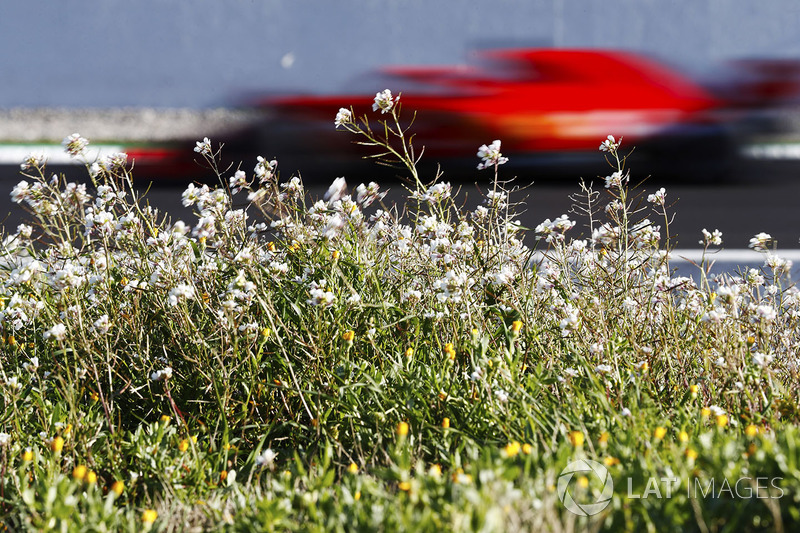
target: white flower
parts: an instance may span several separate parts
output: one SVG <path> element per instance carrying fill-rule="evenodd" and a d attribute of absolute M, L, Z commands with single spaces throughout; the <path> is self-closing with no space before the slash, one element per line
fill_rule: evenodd
<path fill-rule="evenodd" d="M 247 182 L 246 173 L 241 170 L 237 170 L 233 176 L 229 180 L 229 184 L 231 189 L 231 193 L 235 194 L 239 192 L 248 185 Z"/>
<path fill-rule="evenodd" d="M 710 234 L 705 228 L 702 230 L 703 236 L 703 240 L 698 243 L 710 246 L 718 246 L 722 244 L 722 232 L 716 229 Z"/>
<path fill-rule="evenodd" d="M 344 177 L 337 177 L 332 183 L 324 195 L 324 200 L 330 202 L 335 202 L 339 200 L 343 197 L 345 192 L 347 188 L 347 184 Z"/>
<path fill-rule="evenodd" d="M 757 251 L 767 251 L 770 243 L 772 239 L 771 235 L 767 233 L 761 232 L 751 238 L 748 247 L 753 249 Z"/>
<path fill-rule="evenodd" d="M 7 433 L 3 432 L 0 432 L 0 446 L 4 446 L 10 443 L 11 439 L 11 435 Z"/>
<path fill-rule="evenodd" d="M 712 415 L 716 417 L 726 415 L 726 411 L 718 406 L 714 405 L 713 405 L 709 407 L 710 412 L 711 410 Z"/>
<path fill-rule="evenodd" d="M 194 150 L 195 152 L 207 155 L 212 155 L 211 142 L 208 137 L 204 137 L 203 141 L 197 141 Z"/>
<path fill-rule="evenodd" d="M 595 367 L 595 371 L 601 374 L 606 374 L 610 373 L 614 370 L 613 369 L 610 365 L 604 364 L 600 364 Z"/>
<path fill-rule="evenodd" d="M 618 143 L 612 135 L 608 135 L 607 139 L 600 144 L 599 149 L 600 151 L 604 151 L 613 152 L 617 150 L 621 143 L 622 139 L 621 137 Z"/>
<path fill-rule="evenodd" d="M 183 284 L 179 284 L 169 291 L 168 300 L 169 305 L 173 306 L 177 306 L 180 301 L 184 299 L 193 299 L 195 295 L 195 290 L 191 285 Z"/>
<path fill-rule="evenodd" d="M 662 207 L 665 203 L 665 199 L 666 193 L 665 188 L 662 187 L 655 193 L 648 196 L 648 202 L 652 203 L 656 205 L 661 205 Z"/>
<path fill-rule="evenodd" d="M 82 155 L 89 142 L 86 138 L 81 137 L 79 133 L 74 133 L 67 137 L 62 142 L 63 147 L 64 145 L 65 150 L 70 156 L 75 157 Z"/>
<path fill-rule="evenodd" d="M 761 368 L 768 366 L 774 359 L 774 355 L 770 354 L 766 354 L 758 352 L 754 352 L 752 356 L 753 363 L 758 366 L 763 367 Z"/>
<path fill-rule="evenodd" d="M 576 369 L 569 367 L 564 369 L 563 374 L 571 378 L 576 377 L 580 374 L 579 373 Z"/>
<path fill-rule="evenodd" d="M 274 462 L 277 456 L 276 452 L 269 448 L 266 448 L 261 454 L 256 457 L 255 462 L 257 466 L 263 466 L 270 469 L 274 466 Z"/>
<path fill-rule="evenodd" d="M 337 128 L 352 121 L 352 112 L 345 108 L 340 108 L 336 116 L 335 121 L 335 125 Z"/>
<path fill-rule="evenodd" d="M 477 152 L 478 157 L 482 158 L 482 162 L 476 167 L 480 170 L 508 162 L 508 158 L 502 156 L 500 152 L 501 142 L 500 140 L 495 140 L 489 145 L 482 145 Z"/>
<path fill-rule="evenodd" d="M 756 311 L 756 315 L 761 319 L 766 322 L 770 322 L 774 321 L 777 317 L 777 312 L 775 308 L 769 305 L 765 304 L 757 306 Z"/>
<path fill-rule="evenodd" d="M 168 366 L 163 369 L 156 371 L 151 373 L 150 378 L 153 381 L 163 381 L 167 380 L 171 378 L 173 374 L 172 368 Z"/>
<path fill-rule="evenodd" d="M 107 334 L 110 328 L 110 322 L 108 314 L 104 314 L 93 323 L 93 329 L 97 332 L 103 335 Z"/>
<path fill-rule="evenodd" d="M 628 181 L 628 175 L 623 176 L 622 171 L 618 171 L 605 178 L 605 188 L 614 188 L 619 189 L 622 185 Z"/>
<path fill-rule="evenodd" d="M 373 105 L 373 111 L 376 111 L 380 109 L 382 114 L 389 112 L 392 108 L 397 100 L 399 100 L 399 96 L 394 101 L 391 92 L 389 89 L 385 89 L 385 90 L 376 94 Z"/>
<path fill-rule="evenodd" d="M 58 341 L 63 341 L 66 336 L 66 326 L 62 323 L 58 323 L 44 333 L 44 339 L 52 339 Z"/>
<path fill-rule="evenodd" d="M 495 395 L 498 400 L 502 403 L 507 403 L 509 398 L 508 393 L 501 389 L 499 389 L 495 391 Z"/>
<path fill-rule="evenodd" d="M 621 415 L 626 417 L 630 417 L 632 413 L 631 412 L 629 408 L 625 407 L 620 412 Z"/>
<path fill-rule="evenodd" d="M 35 372 L 39 367 L 39 361 L 38 357 L 34 356 L 30 358 L 29 362 L 23 363 L 23 369 L 30 372 Z"/>
<path fill-rule="evenodd" d="M 12 189 L 11 196 L 12 201 L 19 204 L 29 196 L 30 188 L 29 184 L 26 180 L 22 180 Z"/>
<path fill-rule="evenodd" d="M 335 295 L 331 291 L 326 291 L 321 288 L 312 288 L 310 291 L 310 297 L 307 301 L 307 303 L 315 306 L 330 307 L 335 303 L 336 299 Z"/>

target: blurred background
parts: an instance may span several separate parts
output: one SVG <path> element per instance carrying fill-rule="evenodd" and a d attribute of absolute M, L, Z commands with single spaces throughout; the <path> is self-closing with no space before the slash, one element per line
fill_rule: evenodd
<path fill-rule="evenodd" d="M 338 107 L 353 105 L 357 112 L 368 112 L 376 90 L 402 92 L 406 112 L 417 111 L 418 144 L 424 145 L 427 172 L 441 164 L 447 180 L 483 184 L 491 178 L 475 170 L 477 146 L 499 139 L 511 161 L 506 172 L 530 187 L 524 221 L 529 226 L 567 211 L 579 180 L 609 173 L 597 146 L 610 134 L 624 138 L 623 147 L 636 148 L 628 161 L 635 181 L 646 178 L 647 190 L 664 186 L 677 214 L 671 233 L 681 247 L 697 247 L 701 228 L 722 230 L 727 248 L 745 248 L 750 237 L 763 230 L 772 234 L 782 248 L 797 248 L 800 231 L 800 163 L 800 5 L 794 0 L 751 1 L 747 0 L 498 0 L 494 2 L 423 0 L 194 0 L 89 0 L 55 3 L 38 0 L 4 0 L 0 20 L 0 180 L 9 190 L 19 178 L 19 161 L 29 153 L 46 153 L 56 169 L 70 162 L 60 155 L 60 140 L 75 131 L 90 139 L 100 152 L 124 150 L 136 161 L 136 178 L 143 189 L 152 183 L 151 201 L 184 218 L 192 216 L 179 205 L 179 190 L 191 180 L 209 180 L 209 173 L 194 161 L 193 142 L 206 136 L 224 144 L 227 161 L 251 172 L 257 155 L 278 159 L 284 177 L 299 171 L 306 182 L 323 191 L 334 177 L 346 175 L 351 184 L 378 178 L 389 185 L 397 175 L 360 160 L 364 153 L 332 125 Z M 6 228 L 24 217 L 1 195 L 0 214 L 11 213 Z"/>

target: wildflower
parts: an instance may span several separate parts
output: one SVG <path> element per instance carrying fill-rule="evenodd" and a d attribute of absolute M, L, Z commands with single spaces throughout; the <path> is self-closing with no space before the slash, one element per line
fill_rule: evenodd
<path fill-rule="evenodd" d="M 702 230 L 703 236 L 703 240 L 698 243 L 708 246 L 720 246 L 722 243 L 722 232 L 716 229 L 710 234 L 705 228 Z"/>
<path fill-rule="evenodd" d="M 351 474 L 355 474 L 358 473 L 358 466 L 355 462 L 351 462 L 351 463 L 348 468 L 348 472 Z"/>
<path fill-rule="evenodd" d="M 336 116 L 335 121 L 335 125 L 337 128 L 346 124 L 352 122 L 353 116 L 351 111 L 345 108 L 340 108 Z"/>
<path fill-rule="evenodd" d="M 267 327 L 263 327 L 261 331 L 261 335 L 264 339 L 268 339 L 270 336 L 272 332 L 271 328 Z"/>
<path fill-rule="evenodd" d="M 767 251 L 770 243 L 772 239 L 771 235 L 767 233 L 761 232 L 751 238 L 748 247 L 757 251 Z"/>
<path fill-rule="evenodd" d="M 582 432 L 578 431 L 571 431 L 568 435 L 568 439 L 573 446 L 577 448 L 582 446 L 584 442 L 584 436 Z"/>
<path fill-rule="evenodd" d="M 452 343 L 447 343 L 445 346 L 443 351 L 449 360 L 455 360 L 456 356 L 456 351 L 455 353 L 454 347 Z"/>
<path fill-rule="evenodd" d="M 440 477 L 442 472 L 441 467 L 439 464 L 432 464 L 429 469 L 428 474 L 433 477 Z"/>
<path fill-rule="evenodd" d="M 179 451 L 183 453 L 187 451 L 189 447 L 189 443 L 187 439 L 184 439 L 179 442 L 178 447 Z"/>
<path fill-rule="evenodd" d="M 125 486 L 123 482 L 118 480 L 113 483 L 110 490 L 118 496 L 121 496 L 124 490 Z"/>
<path fill-rule="evenodd" d="M 701 410 L 701 415 L 705 418 L 709 417 L 711 413 L 711 410 L 707 407 L 703 407 Z"/>
<path fill-rule="evenodd" d="M 626 417 L 630 417 L 632 414 L 629 408 L 625 407 L 620 412 L 621 415 Z"/>
<path fill-rule="evenodd" d="M 410 358 L 412 357 L 414 353 L 414 349 L 412 347 L 408 347 L 410 348 L 407 348 L 404 354 L 406 358 Z"/>
<path fill-rule="evenodd" d="M 691 448 L 687 448 L 684 454 L 690 462 L 694 462 L 697 458 L 698 456 L 698 452 Z"/>
<path fill-rule="evenodd" d="M 336 299 L 334 294 L 321 288 L 312 288 L 309 292 L 311 297 L 306 301 L 307 303 L 315 306 L 330 307 L 335 303 Z"/>
<path fill-rule="evenodd" d="M 334 179 L 334 180 L 330 186 L 327 190 L 323 197 L 325 201 L 332 203 L 337 201 L 341 199 L 344 195 L 348 186 L 344 177 L 339 177 Z"/>
<path fill-rule="evenodd" d="M 177 306 L 180 301 L 185 300 L 194 299 L 195 295 L 194 287 L 190 285 L 181 283 L 170 290 L 168 296 L 168 302 L 170 306 Z"/>
<path fill-rule="evenodd" d="M 613 369 L 610 365 L 604 364 L 600 364 L 595 367 L 595 371 L 599 373 L 600 374 L 606 374 L 610 373 L 614 370 Z"/>
<path fill-rule="evenodd" d="M 758 427 L 752 424 L 751 424 L 747 426 L 745 430 L 745 434 L 749 437 L 755 437 L 759 432 L 759 431 Z"/>
<path fill-rule="evenodd" d="M 660 440 L 662 440 L 666 434 L 667 431 L 666 428 L 660 426 L 655 429 L 654 434 L 655 439 Z"/>
<path fill-rule="evenodd" d="M 520 453 L 521 447 L 520 443 L 516 441 L 509 442 L 504 448 L 504 452 L 506 456 L 510 458 L 514 457 Z"/>
<path fill-rule="evenodd" d="M 85 477 L 87 473 L 87 467 L 83 465 L 79 465 L 74 468 L 72 473 L 72 477 L 77 480 L 84 480 Z"/>
<path fill-rule="evenodd" d="M 393 100 L 392 94 L 389 89 L 385 89 L 384 91 L 376 93 L 372 107 L 374 111 L 380 110 L 382 114 L 389 112 L 392 108 L 397 100 L 399 100 L 399 96 Z"/>
<path fill-rule="evenodd" d="M 86 483 L 92 485 L 96 483 L 97 481 L 97 476 L 96 472 L 90 470 L 86 472 L 86 476 L 85 479 Z"/>
<path fill-rule="evenodd" d="M 450 428 L 450 420 L 448 417 L 444 417 L 441 425 L 443 429 L 447 429 Z"/>
<path fill-rule="evenodd" d="M 39 367 L 39 361 L 38 357 L 34 356 L 30 358 L 30 360 L 22 365 L 24 370 L 31 372 L 35 372 Z M 8 340 L 9 344 L 11 344 Z"/>
<path fill-rule="evenodd" d="M 274 465 L 274 462 L 278 454 L 269 448 L 266 448 L 261 454 L 256 457 L 255 462 L 257 466 L 263 466 L 267 468 L 272 469 Z"/>
<path fill-rule="evenodd" d="M 722 415 L 717 415 L 715 418 L 716 424 L 719 428 L 723 428 L 728 425 L 729 421 L 727 414 L 720 414 Z"/>
<path fill-rule="evenodd" d="M 166 381 L 172 377 L 173 372 L 172 368 L 168 366 L 163 369 L 156 371 L 151 373 L 150 378 L 153 381 Z M 163 415 L 162 420 L 163 422 Z"/>
<path fill-rule="evenodd" d="M 480 170 L 488 168 L 492 166 L 496 166 L 507 163 L 509 158 L 503 157 L 500 152 L 501 142 L 500 140 L 495 140 L 489 145 L 482 145 L 477 152 L 478 157 L 482 158 L 482 162 L 476 167 Z"/>
<path fill-rule="evenodd" d="M 66 152 L 72 157 L 76 157 L 82 155 L 89 142 L 86 138 L 81 137 L 79 133 L 73 133 L 73 134 L 65 138 L 62 142 Z"/>
<path fill-rule="evenodd" d="M 64 439 L 60 436 L 55 436 L 50 442 L 50 447 L 53 452 L 58 453 L 62 451 L 64 444 Z"/>
<path fill-rule="evenodd" d="M 169 424 L 170 420 L 171 420 L 169 416 L 165 414 L 160 417 L 160 422 L 163 424 Z"/>
<path fill-rule="evenodd" d="M 692 398 L 696 398 L 698 396 L 699 386 L 696 384 L 691 384 L 689 388 L 690 393 Z"/>
<path fill-rule="evenodd" d="M 658 205 L 663 206 L 665 203 L 665 199 L 666 193 L 665 188 L 660 188 L 656 193 L 649 195 L 647 201 L 654 204 L 654 205 Z"/>
<path fill-rule="evenodd" d="M 211 141 L 208 137 L 204 137 L 203 141 L 197 141 L 194 150 L 195 152 L 206 155 L 212 155 Z"/>
<path fill-rule="evenodd" d="M 512 333 L 516 335 L 520 332 L 523 326 L 523 325 L 522 321 L 516 320 L 512 323 L 511 329 Z"/>
<path fill-rule="evenodd" d="M 626 174 L 624 177 L 621 171 L 616 171 L 609 176 L 605 178 L 605 188 L 610 189 L 618 189 L 622 187 L 622 185 L 628 181 L 628 177 Z"/>
<path fill-rule="evenodd" d="M 409 424 L 403 421 L 397 425 L 396 432 L 398 436 L 403 437 L 407 435 L 409 431 Z"/>
<path fill-rule="evenodd" d="M 342 333 L 342 338 L 346 343 L 351 344 L 353 343 L 354 338 L 355 334 L 353 330 L 349 330 Z"/>
<path fill-rule="evenodd" d="M 526 455 L 531 455 L 533 451 L 533 448 L 531 444 L 527 443 L 526 443 L 522 445 L 522 452 Z"/>
<path fill-rule="evenodd" d="M 107 334 L 110 329 L 110 320 L 108 315 L 104 314 L 96 320 L 93 324 L 93 329 L 98 333 L 102 335 Z"/>
<path fill-rule="evenodd" d="M 618 143 L 612 135 L 608 135 L 607 139 L 602 142 L 599 147 L 599 151 L 615 152 L 621 144 L 622 139 L 621 137 Z"/>
<path fill-rule="evenodd" d="M 44 339 L 52 339 L 56 341 L 62 341 L 65 339 L 67 330 L 66 331 L 66 326 L 62 323 L 58 323 L 44 333 Z"/>
<path fill-rule="evenodd" d="M 617 458 L 610 456 L 606 457 L 605 457 L 603 461 L 606 466 L 611 467 L 620 464 L 620 460 Z"/>
<path fill-rule="evenodd" d="M 609 433 L 604 431 L 605 432 L 602 432 L 598 438 L 598 443 L 601 445 L 605 446 L 607 443 L 610 436 Z"/>
<path fill-rule="evenodd" d="M 752 356 L 752 360 L 754 364 L 760 367 L 765 368 L 773 361 L 775 356 L 772 354 L 766 354 L 759 352 L 754 352 Z"/>
<path fill-rule="evenodd" d="M 678 435 L 678 440 L 683 443 L 688 442 L 689 438 L 688 432 L 681 430 Z"/>
<path fill-rule="evenodd" d="M 32 449 L 29 447 L 23 451 L 22 458 L 23 462 L 29 462 L 33 460 L 33 453 Z"/>
<path fill-rule="evenodd" d="M 403 491 L 408 492 L 409 492 L 411 488 L 411 484 L 407 481 L 403 481 L 398 484 L 398 488 Z"/>
<path fill-rule="evenodd" d="M 7 433 L 3 432 L 0 432 L 0 446 L 4 446 L 11 442 L 11 435 Z"/>
<path fill-rule="evenodd" d="M 153 524 L 157 518 L 159 513 L 152 509 L 148 509 L 142 512 L 141 521 L 146 524 Z"/>

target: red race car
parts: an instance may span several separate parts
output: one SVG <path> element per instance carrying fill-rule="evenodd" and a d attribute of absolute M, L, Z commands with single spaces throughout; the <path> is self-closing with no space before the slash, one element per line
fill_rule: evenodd
<path fill-rule="evenodd" d="M 582 172 L 607 173 L 608 167 L 597 147 L 610 134 L 623 139 L 623 147 L 634 150 L 628 163 L 637 175 L 685 176 L 692 178 L 720 178 L 731 161 L 733 149 L 727 126 L 718 112 L 725 104 L 682 74 L 634 53 L 591 50 L 511 49 L 480 51 L 476 65 L 465 67 L 393 67 L 384 69 L 373 81 L 369 91 L 388 88 L 395 94 L 401 93 L 404 121 L 415 120 L 411 129 L 417 153 L 424 147 L 423 165 L 441 166 L 449 176 L 474 173 L 477 147 L 500 138 L 503 151 L 516 174 L 525 177 Z M 230 143 L 240 151 L 253 151 L 279 159 L 284 172 L 300 171 L 306 179 L 325 181 L 340 175 L 377 171 L 373 163 L 366 167 L 360 159 L 375 152 L 355 144 L 353 135 L 335 130 L 333 122 L 339 108 L 353 106 L 357 116 L 366 113 L 378 120 L 382 116 L 371 111 L 373 92 L 360 94 L 287 96 L 264 98 L 253 103 L 264 112 L 262 122 Z"/>

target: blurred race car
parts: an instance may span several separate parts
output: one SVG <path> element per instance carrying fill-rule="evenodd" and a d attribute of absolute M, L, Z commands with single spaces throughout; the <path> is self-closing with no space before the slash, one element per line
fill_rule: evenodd
<path fill-rule="evenodd" d="M 623 148 L 635 149 L 628 162 L 637 175 L 684 176 L 694 179 L 720 177 L 731 162 L 732 144 L 724 121 L 718 113 L 725 103 L 673 69 L 631 52 L 551 49 L 505 49 L 481 51 L 475 65 L 447 67 L 391 67 L 383 69 L 360 94 L 279 96 L 259 99 L 252 103 L 263 112 L 263 120 L 232 144 L 246 150 L 246 143 L 264 155 L 277 156 L 284 171 L 299 171 L 307 178 L 324 181 L 340 175 L 376 172 L 375 164 L 365 165 L 361 159 L 376 152 L 353 143 L 354 135 L 334 130 L 333 121 L 339 108 L 353 106 L 356 115 L 368 114 L 376 120 L 382 117 L 371 110 L 373 92 L 388 88 L 401 96 L 405 123 L 413 122 L 414 145 L 418 152 L 424 147 L 423 166 L 441 166 L 449 175 L 475 173 L 477 147 L 497 139 L 502 140 L 502 150 L 514 172 L 525 177 L 581 172 L 608 174 L 608 167 L 597 147 L 609 134 L 623 138 Z"/>

